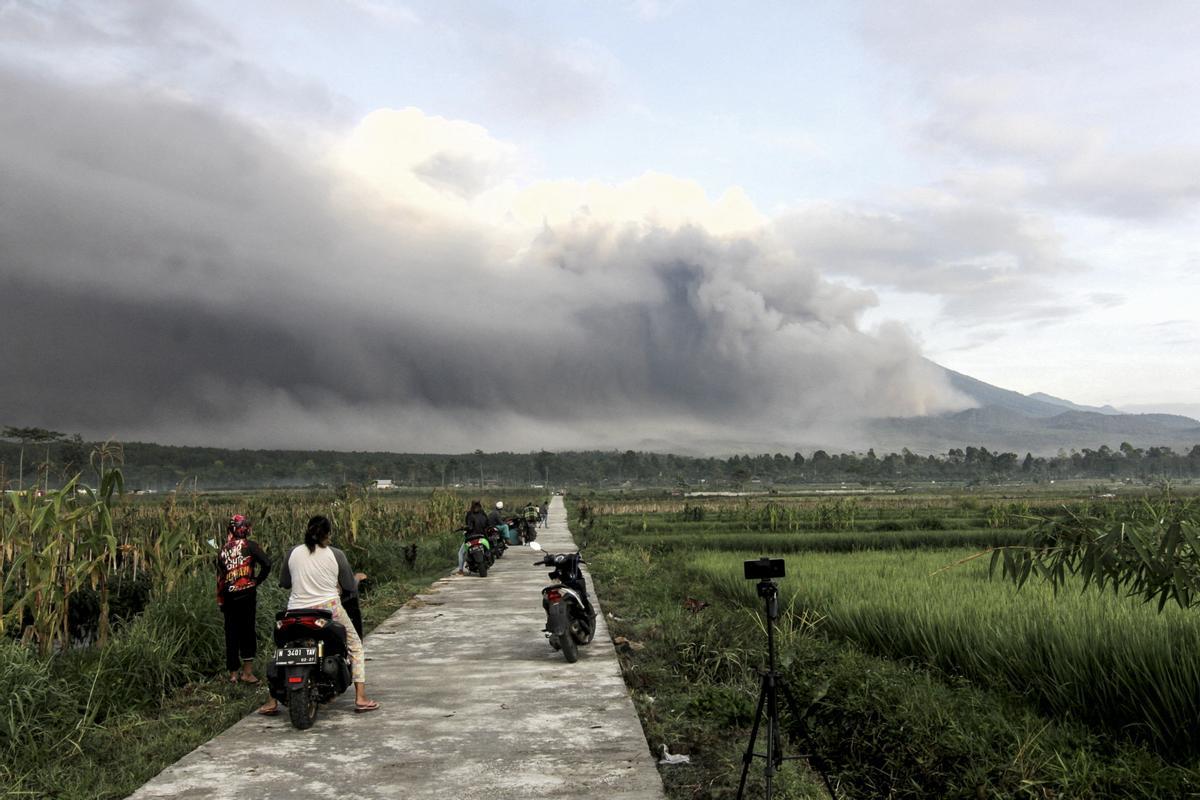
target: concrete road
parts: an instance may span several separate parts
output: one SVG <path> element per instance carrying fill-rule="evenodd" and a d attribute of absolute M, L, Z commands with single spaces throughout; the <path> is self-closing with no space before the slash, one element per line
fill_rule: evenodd
<path fill-rule="evenodd" d="M 253 714 L 173 764 L 131 796 L 137 800 L 165 798 L 300 798 L 343 797 L 416 800 L 560 798 L 619 798 L 625 800 L 662 800 L 662 784 L 621 675 L 601 610 L 595 642 L 580 649 L 580 661 L 569 665 L 545 640 L 539 590 L 548 583 L 545 568 L 532 566 L 536 553 L 516 546 L 483 579 L 470 575 L 444 578 L 377 628 L 366 640 L 368 694 L 382 704 L 379 712 L 354 714 L 352 689 L 322 709 L 315 726 L 306 732 L 292 729 L 285 713 L 271 719 Z M 549 526 L 540 530 L 538 541 L 551 552 L 574 550 L 561 497 L 554 497 L 550 507 Z"/>

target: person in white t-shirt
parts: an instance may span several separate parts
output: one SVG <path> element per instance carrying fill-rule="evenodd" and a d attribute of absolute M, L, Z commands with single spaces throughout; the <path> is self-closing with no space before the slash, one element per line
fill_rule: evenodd
<path fill-rule="evenodd" d="M 325 609 L 332 613 L 333 620 L 343 625 L 346 630 L 346 642 L 351 661 L 352 677 L 355 690 L 355 712 L 362 713 L 378 710 L 379 706 L 377 702 L 368 698 L 365 692 L 365 656 L 363 646 L 351 620 L 342 605 L 340 598 L 343 593 L 356 593 L 358 581 L 343 551 L 329 545 L 333 529 L 330 522 L 325 516 L 314 516 L 308 522 L 304 544 L 294 547 L 283 562 L 279 585 L 291 591 L 287 606 L 289 610 L 298 608 Z M 278 702 L 272 699 L 258 711 L 262 714 L 271 715 L 278 712 Z"/>

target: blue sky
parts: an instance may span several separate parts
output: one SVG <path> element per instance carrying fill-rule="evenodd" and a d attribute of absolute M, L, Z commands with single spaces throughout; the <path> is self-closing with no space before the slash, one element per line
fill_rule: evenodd
<path fill-rule="evenodd" d="M 12 0 L 0 6 L 0 73 L 30 106 L 11 110 L 0 145 L 37 156 L 13 162 L 54 208 L 79 197 L 68 152 L 113 176 L 131 168 L 104 141 L 162 149 L 161 120 L 196 118 L 217 144 L 174 152 L 160 170 L 144 166 L 145 198 L 131 192 L 122 218 L 66 213 L 136 250 L 149 240 L 131 221 L 155 216 L 163 263 L 228 257 L 230 288 L 249 299 L 266 292 L 266 275 L 285 276 L 298 304 L 327 300 L 382 325 L 381 339 L 413 333 L 392 328 L 371 294 L 332 279 L 325 261 L 283 260 L 263 249 L 263 226 L 293 230 L 299 214 L 341 258 L 342 277 L 399 280 L 451 305 L 454 291 L 506 297 L 514 281 L 542 295 L 547 331 L 627 391 L 616 404 L 647 409 L 646 430 L 673 414 L 670 387 L 691 387 L 714 362 L 738 361 L 768 397 L 733 397 L 720 411 L 688 407 L 698 431 L 729 414 L 784 415 L 799 429 L 846 406 L 846 397 L 891 399 L 870 413 L 909 414 L 955 407 L 962 399 L 920 371 L 919 355 L 1006 388 L 1128 407 L 1200 403 L 1197 204 L 1200 200 L 1199 17 L 1191 3 L 1110 3 L 768 2 L 743 4 L 662 0 L 527 2 L 390 2 L 383 0 L 88 2 Z M 617 272 L 651 330 L 662 316 L 679 326 L 632 363 L 625 351 L 591 351 L 590 310 L 612 320 L 632 311 L 606 284 Z M 142 266 L 119 260 L 87 264 L 116 300 L 143 302 L 147 284 L 181 302 L 208 303 L 211 285 L 164 281 L 153 258 Z M 79 278 L 82 250 L 51 258 L 45 244 L 4 267 L 26 281 Z M 389 386 L 370 398 L 345 398 L 326 386 L 329 404 L 351 403 L 367 432 L 395 410 L 433 402 Z M 213 164 L 226 157 L 272 165 L 274 178 L 258 183 L 255 169 L 222 180 Z M 304 405 L 290 383 L 265 381 L 278 415 Z M 23 139 L 26 121 L 49 114 L 75 120 L 77 141 L 60 125 Z M 247 210 L 227 186 L 242 179 L 266 207 Z M 661 386 L 650 375 L 659 359 L 690 365 Z M 44 212 L 21 196 L 8 198 L 32 217 Z M 783 400 L 811 394 L 811 406 L 795 412 Z M 195 221 L 207 231 L 202 247 L 187 229 Z M 499 347 L 519 360 L 521 341 Z M 815 377 L 776 380 L 791 369 Z M 507 407 L 515 419 L 547 419 Z"/>

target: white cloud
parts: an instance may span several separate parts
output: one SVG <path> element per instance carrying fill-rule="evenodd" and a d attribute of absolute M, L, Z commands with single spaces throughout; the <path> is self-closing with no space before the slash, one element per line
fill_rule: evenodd
<path fill-rule="evenodd" d="M 921 104 L 929 108 L 929 116 L 914 123 L 919 142 L 944 164 L 957 162 L 957 172 L 1002 170 L 1023 176 L 1022 187 L 1010 183 L 1011 201 L 1058 212 L 1083 213 L 1122 219 L 1174 217 L 1195 209 L 1200 196 L 1200 147 L 1179 132 L 1194 130 L 1199 93 L 1194 82 L 1182 78 L 1200 71 L 1200 52 L 1193 46 L 1200 24 L 1193 3 L 1161 3 L 1150 13 L 1137 5 L 1074 3 L 991 3 L 980 1 L 949 5 L 932 2 L 874 5 L 865 16 L 866 41 L 909 75 Z"/>
<path fill-rule="evenodd" d="M 496 140 L 481 126 L 468 122 L 427 115 L 415 108 L 376 110 L 365 117 L 336 148 L 333 158 L 336 165 L 370 187 L 386 202 L 450 215 L 464 213 L 478 196 L 508 179 L 517 167 L 517 151 L 514 146 Z"/>

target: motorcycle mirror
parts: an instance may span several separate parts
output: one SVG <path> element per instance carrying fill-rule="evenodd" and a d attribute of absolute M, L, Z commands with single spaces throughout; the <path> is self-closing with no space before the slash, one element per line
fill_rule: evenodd
<path fill-rule="evenodd" d="M 533 541 L 528 543 L 528 547 L 536 551 L 542 551 L 543 549 L 542 545 L 538 541 Z"/>

